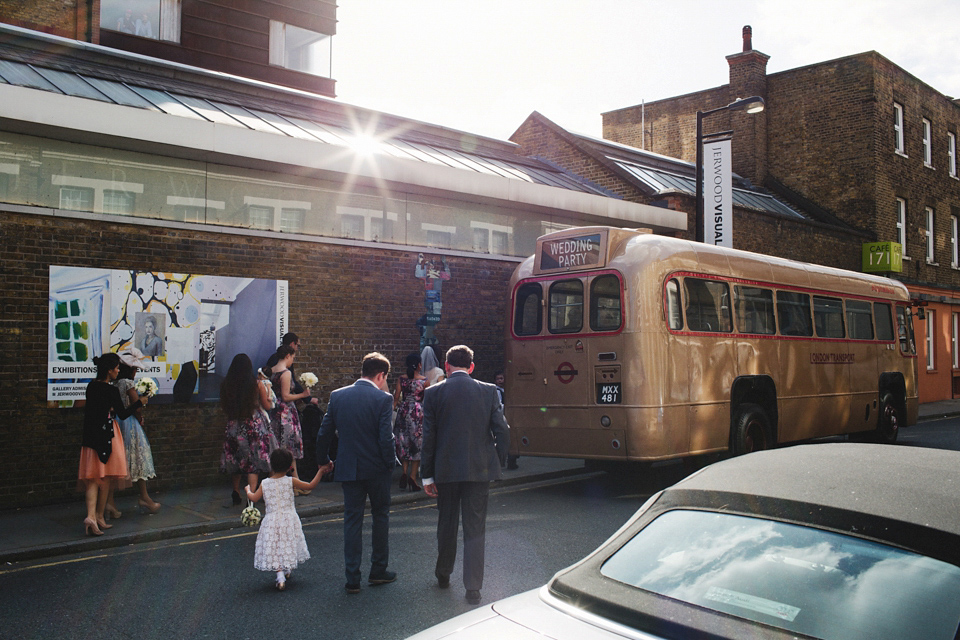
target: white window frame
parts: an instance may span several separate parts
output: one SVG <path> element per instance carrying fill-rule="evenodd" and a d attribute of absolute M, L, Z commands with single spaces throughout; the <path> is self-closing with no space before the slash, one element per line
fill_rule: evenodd
<path fill-rule="evenodd" d="M 956 179 L 958 178 L 957 170 L 956 143 L 956 134 L 953 132 L 947 132 L 948 140 L 948 168 L 949 176 Z"/>
<path fill-rule="evenodd" d="M 896 224 L 897 230 L 897 240 L 901 245 L 901 252 L 902 258 L 907 258 L 907 226 L 906 222 L 907 218 L 907 204 L 905 199 L 896 197 L 897 211 L 897 220 Z"/>
<path fill-rule="evenodd" d="M 958 253 L 958 249 L 960 249 L 960 237 L 958 237 L 958 216 L 951 216 L 951 267 L 956 268 L 960 268 L 960 253 Z"/>
<path fill-rule="evenodd" d="M 929 264 L 935 264 L 935 215 L 933 207 L 925 207 L 925 215 L 926 225 L 925 229 L 926 241 L 926 262 Z"/>
<path fill-rule="evenodd" d="M 935 368 L 935 352 L 934 348 L 935 344 L 935 321 L 934 323 L 935 314 L 934 310 L 926 309 L 926 334 L 925 338 L 926 350 L 926 367 L 927 371 L 933 371 Z"/>
<path fill-rule="evenodd" d="M 926 118 L 922 118 L 923 132 L 923 137 L 922 141 L 923 151 L 923 157 L 924 167 L 933 168 L 932 161 L 932 122 Z"/>
<path fill-rule="evenodd" d="M 903 107 L 901 104 L 894 102 L 894 130 L 895 136 L 894 140 L 895 144 L 895 152 L 906 157 L 904 142 L 904 112 Z"/>
<path fill-rule="evenodd" d="M 269 64 L 320 77 L 332 78 L 332 35 L 307 29 L 275 20 L 269 20 L 269 39 L 268 60 Z M 300 33 L 307 33 L 325 37 L 330 48 L 326 53 L 326 68 L 322 72 L 318 70 L 309 70 L 290 65 L 288 58 L 287 31 L 288 26 L 294 30 L 293 34 Z"/>
<path fill-rule="evenodd" d="M 953 369 L 960 369 L 960 349 L 958 349 L 958 342 L 960 342 L 960 313 L 956 312 L 952 312 L 952 342 L 951 346 L 952 352 L 952 365 Z"/>

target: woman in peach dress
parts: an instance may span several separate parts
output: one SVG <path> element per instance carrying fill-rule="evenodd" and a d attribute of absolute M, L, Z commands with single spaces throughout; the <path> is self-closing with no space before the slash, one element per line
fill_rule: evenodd
<path fill-rule="evenodd" d="M 97 377 L 87 385 L 84 419 L 84 427 L 77 485 L 85 491 L 87 514 L 84 523 L 86 535 L 102 535 L 104 529 L 112 527 L 105 522 L 104 515 L 109 489 L 129 477 L 123 440 L 117 421 L 133 414 L 137 409 L 146 405 L 147 399 L 143 397 L 125 407 L 119 390 L 111 384 L 117 378 L 120 368 L 120 357 L 115 353 L 110 352 L 92 359 L 97 368 Z"/>

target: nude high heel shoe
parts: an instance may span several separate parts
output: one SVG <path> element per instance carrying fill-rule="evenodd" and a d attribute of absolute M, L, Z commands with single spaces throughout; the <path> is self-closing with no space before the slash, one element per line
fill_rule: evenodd
<path fill-rule="evenodd" d="M 138 505 L 142 513 L 156 514 L 160 509 L 162 505 L 155 502 L 151 505 L 142 499 L 138 499 Z"/>
<path fill-rule="evenodd" d="M 96 536 L 103 535 L 103 531 L 100 530 L 95 520 L 88 517 L 84 519 L 85 534 L 89 536 Z"/>
<path fill-rule="evenodd" d="M 106 520 L 113 519 L 119 519 L 123 513 L 116 508 L 106 504 L 104 516 Z"/>

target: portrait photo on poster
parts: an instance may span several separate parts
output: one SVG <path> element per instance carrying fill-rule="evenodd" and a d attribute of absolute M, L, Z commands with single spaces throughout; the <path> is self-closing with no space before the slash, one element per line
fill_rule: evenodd
<path fill-rule="evenodd" d="M 166 325 L 161 314 L 145 312 L 138 312 L 135 316 L 135 333 L 134 340 L 136 345 L 146 357 L 160 357 L 164 355 L 164 336 Z"/>

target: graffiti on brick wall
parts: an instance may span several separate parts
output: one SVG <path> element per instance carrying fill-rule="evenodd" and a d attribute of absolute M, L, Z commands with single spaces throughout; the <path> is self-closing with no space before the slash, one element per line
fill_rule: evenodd
<path fill-rule="evenodd" d="M 265 361 L 285 331 L 287 311 L 287 281 L 283 281 L 176 273 L 50 266 L 47 401 L 54 406 L 70 406 L 84 398 L 86 385 L 96 374 L 93 358 L 109 351 L 120 353 L 136 348 L 150 365 L 137 375 L 153 378 L 159 385 L 158 402 L 210 401 L 218 399 L 219 383 L 215 361 L 217 355 L 228 362 L 239 352 L 247 353 L 255 363 Z"/>
<path fill-rule="evenodd" d="M 416 277 L 423 280 L 425 291 L 425 303 L 426 313 L 418 319 L 417 324 L 420 334 L 420 350 L 429 345 L 436 345 L 438 341 L 434 334 L 434 327 L 440 322 L 442 309 L 442 283 L 451 277 L 450 270 L 445 257 L 426 258 L 423 253 L 419 253 L 415 271 Z"/>

